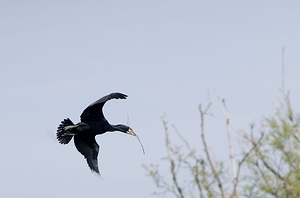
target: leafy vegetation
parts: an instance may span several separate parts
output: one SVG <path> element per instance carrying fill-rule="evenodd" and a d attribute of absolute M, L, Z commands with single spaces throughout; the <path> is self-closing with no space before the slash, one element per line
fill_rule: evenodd
<path fill-rule="evenodd" d="M 202 146 L 204 152 L 194 149 L 174 126 L 170 131 L 168 123 L 165 117 L 162 118 L 165 135 L 165 143 L 167 155 L 164 161 L 168 163 L 169 169 L 168 173 L 161 174 L 158 165 L 151 164 L 144 166 L 148 174 L 153 180 L 157 187 L 156 195 L 164 195 L 171 192 L 175 197 L 182 198 L 192 197 L 209 198 L 219 197 L 226 198 L 249 197 L 253 198 L 276 197 L 295 198 L 300 196 L 300 118 L 298 114 L 294 112 L 290 102 L 289 93 L 283 90 L 282 92 L 283 98 L 275 108 L 276 112 L 272 115 L 262 120 L 260 128 L 256 128 L 254 124 L 247 130 L 237 130 L 232 125 L 229 111 L 224 100 L 222 102 L 227 127 L 226 128 L 228 140 L 229 156 L 227 161 L 216 160 L 207 142 L 206 133 L 206 125 L 205 120 L 210 114 L 210 108 L 213 104 L 209 103 L 205 106 L 199 105 L 200 121 L 200 130 Z M 176 132 L 182 143 L 180 146 L 174 145 L 169 135 L 171 130 Z M 232 135 L 240 140 L 240 153 L 236 153 L 233 147 Z M 185 176 L 181 176 L 184 172 Z"/>

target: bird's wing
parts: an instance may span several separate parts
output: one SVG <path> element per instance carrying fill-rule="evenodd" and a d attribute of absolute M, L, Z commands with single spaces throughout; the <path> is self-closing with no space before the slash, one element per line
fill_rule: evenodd
<path fill-rule="evenodd" d="M 77 149 L 86 159 L 87 163 L 91 170 L 99 174 L 100 174 L 98 167 L 98 162 L 97 158 L 99 151 L 99 146 L 96 141 L 95 138 L 95 136 L 91 136 L 75 135 L 74 138 L 74 142 Z"/>
<path fill-rule="evenodd" d="M 88 106 L 83 112 L 80 117 L 82 122 L 91 121 L 95 121 L 103 119 L 104 117 L 102 110 L 102 109 L 104 105 L 108 100 L 115 99 L 126 99 L 127 95 L 120 93 L 112 93 L 110 94 L 105 96 L 96 101 Z"/>

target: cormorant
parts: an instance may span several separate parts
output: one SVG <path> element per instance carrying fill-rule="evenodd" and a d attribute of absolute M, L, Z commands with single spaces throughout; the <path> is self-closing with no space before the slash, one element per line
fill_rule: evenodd
<path fill-rule="evenodd" d="M 68 144 L 74 136 L 74 142 L 77 149 L 86 159 L 87 163 L 93 173 L 94 172 L 100 174 L 99 170 L 98 165 L 97 157 L 99 152 L 99 146 L 95 140 L 95 136 L 110 131 L 119 131 L 130 135 L 137 136 L 130 127 L 122 124 L 112 125 L 107 121 L 103 114 L 102 110 L 104 105 L 108 100 L 115 99 L 126 99 L 127 95 L 120 93 L 112 93 L 101 98 L 88 106 L 83 112 L 80 117 L 82 122 L 75 124 L 68 118 L 64 119 L 59 126 L 56 133 L 58 142 L 62 144 Z"/>

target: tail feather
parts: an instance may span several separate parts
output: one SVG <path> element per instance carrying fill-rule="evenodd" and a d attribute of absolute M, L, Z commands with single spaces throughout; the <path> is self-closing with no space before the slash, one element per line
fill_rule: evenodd
<path fill-rule="evenodd" d="M 56 135 L 57 135 L 57 139 L 59 143 L 64 144 L 68 144 L 71 140 L 73 136 L 68 130 L 74 126 L 74 123 L 68 118 L 66 119 L 64 119 L 58 127 Z"/>

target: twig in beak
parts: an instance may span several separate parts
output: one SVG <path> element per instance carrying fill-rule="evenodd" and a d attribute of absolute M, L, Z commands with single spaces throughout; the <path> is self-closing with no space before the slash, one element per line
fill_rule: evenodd
<path fill-rule="evenodd" d="M 142 148 L 143 153 L 145 156 L 145 151 L 143 146 L 139 138 L 139 136 L 135 135 L 137 138 Z"/>

